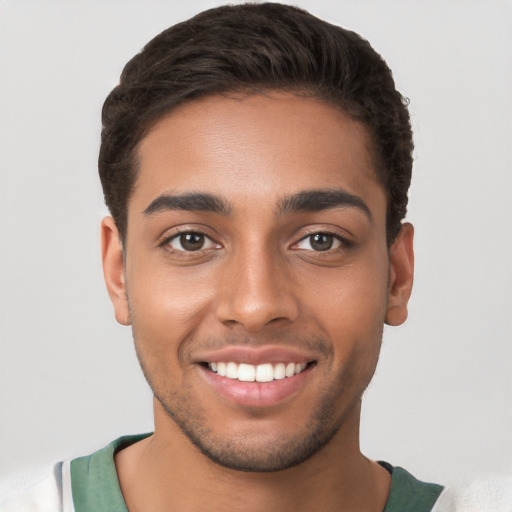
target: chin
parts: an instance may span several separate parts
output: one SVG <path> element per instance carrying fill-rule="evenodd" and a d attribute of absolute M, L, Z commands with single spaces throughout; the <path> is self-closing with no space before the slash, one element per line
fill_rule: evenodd
<path fill-rule="evenodd" d="M 288 423 L 286 429 L 270 427 L 267 422 L 255 418 L 246 423 L 244 428 L 234 429 L 233 423 L 214 429 L 210 426 L 205 411 L 197 408 L 192 409 L 190 401 L 178 400 L 163 400 L 155 393 L 156 398 L 166 413 L 195 447 L 205 456 L 217 465 L 236 471 L 265 473 L 285 470 L 305 462 L 316 454 L 335 437 L 345 422 L 347 414 L 337 418 L 335 413 L 337 409 L 330 400 L 324 400 L 303 424 Z M 355 403 L 357 413 L 360 400 Z M 290 426 L 295 425 L 295 432 Z M 349 412 L 355 409 L 351 407 Z"/>

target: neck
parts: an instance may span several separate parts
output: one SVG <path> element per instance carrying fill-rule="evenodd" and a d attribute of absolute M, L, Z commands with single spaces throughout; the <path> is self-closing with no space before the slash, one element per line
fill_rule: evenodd
<path fill-rule="evenodd" d="M 203 510 L 256 512 L 267 509 L 300 512 L 310 510 L 336 511 L 345 510 L 383 511 L 389 490 L 390 477 L 386 470 L 363 456 L 359 449 L 359 425 L 360 403 L 329 443 L 306 461 L 298 465 L 284 470 L 272 472 L 246 472 L 229 469 L 216 464 L 200 452 L 168 417 L 155 414 L 155 434 L 146 439 L 116 454 L 116 465 L 122 490 L 128 509 L 132 512 L 151 510 L 155 512 L 172 509 L 194 512 Z"/>

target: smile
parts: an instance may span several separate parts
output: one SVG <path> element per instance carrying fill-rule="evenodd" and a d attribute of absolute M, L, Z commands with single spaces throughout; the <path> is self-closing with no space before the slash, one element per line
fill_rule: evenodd
<path fill-rule="evenodd" d="M 202 362 L 196 366 L 209 387 L 229 402 L 245 407 L 258 408 L 273 407 L 286 400 L 290 399 L 301 391 L 309 388 L 305 383 L 314 379 L 315 371 L 318 361 L 308 357 L 304 354 L 294 354 L 287 350 L 276 348 L 268 348 L 256 351 L 243 349 L 238 347 L 225 350 L 202 358 Z"/>
<path fill-rule="evenodd" d="M 240 364 L 232 362 L 211 362 L 207 363 L 208 368 L 213 372 L 223 377 L 244 382 L 271 382 L 275 380 L 279 380 L 292 377 L 299 374 L 307 367 L 307 363 L 296 363 L 292 362 L 286 363 L 276 363 L 278 364 L 267 363 L 256 365 L 241 363 Z"/>

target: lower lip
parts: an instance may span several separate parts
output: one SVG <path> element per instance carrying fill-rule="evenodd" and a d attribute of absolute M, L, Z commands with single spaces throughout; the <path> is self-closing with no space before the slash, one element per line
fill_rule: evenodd
<path fill-rule="evenodd" d="M 258 382 L 245 382 L 221 376 L 205 367 L 200 366 L 203 375 L 207 381 L 221 396 L 238 405 L 249 407 L 271 407 L 297 394 L 312 370 L 309 366 L 300 373 L 293 376 L 262 383 Z"/>

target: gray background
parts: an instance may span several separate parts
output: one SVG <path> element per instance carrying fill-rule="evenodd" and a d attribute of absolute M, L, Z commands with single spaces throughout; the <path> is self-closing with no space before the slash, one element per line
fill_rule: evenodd
<path fill-rule="evenodd" d="M 362 450 L 369 456 L 403 466 L 422 478 L 451 484 L 512 471 L 512 353 L 511 197 L 512 131 L 512 4 L 508 1 L 302 1 L 295 2 L 321 17 L 361 33 L 382 53 L 394 71 L 399 89 L 409 98 L 416 137 L 415 173 L 408 219 L 416 225 L 417 273 L 408 322 L 404 327 L 387 329 L 378 372 L 367 394 L 362 419 Z M 134 356 L 130 331 L 116 324 L 102 280 L 98 239 L 100 218 L 105 214 L 96 168 L 102 100 L 116 82 L 123 64 L 153 36 L 165 28 L 221 1 L 56 1 L 0 0 L 0 476 L 47 461 L 83 454 L 103 446 L 118 435 L 152 430 L 151 397 Z"/>

